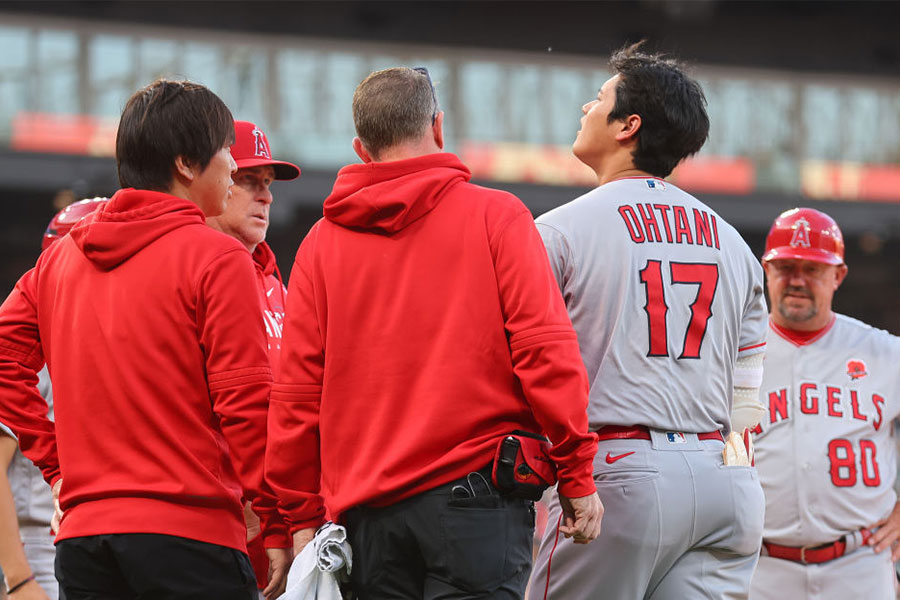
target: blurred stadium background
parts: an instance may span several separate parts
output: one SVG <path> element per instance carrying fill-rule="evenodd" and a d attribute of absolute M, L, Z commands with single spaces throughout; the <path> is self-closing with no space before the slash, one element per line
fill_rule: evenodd
<path fill-rule="evenodd" d="M 832 213 L 845 232 L 850 275 L 836 301 L 836 309 L 898 334 L 900 330 L 900 55 L 896 2 L 741 2 L 730 0 L 642 0 L 630 2 L 228 2 L 0 2 L 0 252 L 0 288 L 4 296 L 38 256 L 41 234 L 52 214 L 70 200 L 115 193 L 117 186 L 113 153 L 117 117 L 130 94 L 160 75 L 204 82 L 224 99 L 237 118 L 255 121 L 267 131 L 276 157 L 296 161 L 304 173 L 297 182 L 277 183 L 269 238 L 286 277 L 299 241 L 319 216 L 337 169 L 354 161 L 350 104 L 354 86 L 372 70 L 399 65 L 429 67 L 446 117 L 447 149 L 459 153 L 480 183 L 516 192 L 536 215 L 580 195 L 592 185 L 592 175 L 570 155 L 582 104 L 592 98 L 606 77 L 607 54 L 625 43 L 647 38 L 649 48 L 670 52 L 690 62 L 706 91 L 712 123 L 711 136 L 701 154 L 674 172 L 672 181 L 699 196 L 738 228 L 759 256 L 769 224 L 780 211 L 804 204 Z"/>

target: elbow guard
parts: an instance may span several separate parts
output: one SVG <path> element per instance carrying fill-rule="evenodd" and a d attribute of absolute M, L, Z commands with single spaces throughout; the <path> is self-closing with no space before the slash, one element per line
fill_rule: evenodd
<path fill-rule="evenodd" d="M 732 412 L 732 431 L 742 432 L 744 428 L 754 428 L 760 421 L 765 413 L 765 407 L 758 399 L 763 373 L 763 352 L 746 357 L 739 357 L 736 362 L 734 372 L 734 390 Z"/>

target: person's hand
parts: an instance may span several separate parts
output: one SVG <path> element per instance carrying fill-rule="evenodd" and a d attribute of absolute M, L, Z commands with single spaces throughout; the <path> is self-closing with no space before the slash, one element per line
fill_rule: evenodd
<path fill-rule="evenodd" d="M 897 543 L 900 538 L 900 500 L 895 505 L 890 515 L 886 518 L 873 525 L 879 529 L 869 538 L 867 543 L 871 546 L 875 546 L 874 551 L 879 553 L 890 547 L 893 549 L 891 559 L 893 561 L 900 559 L 900 544 Z"/>
<path fill-rule="evenodd" d="M 568 498 L 559 494 L 563 515 L 559 528 L 566 538 L 572 538 L 575 544 L 587 544 L 599 536 L 601 529 L 601 522 L 604 511 L 603 505 L 597 493 L 586 496 L 575 498 Z"/>
<path fill-rule="evenodd" d="M 273 600 L 282 595 L 285 591 L 287 579 L 287 575 L 291 565 L 291 548 L 266 548 L 266 553 L 269 560 L 268 580 L 269 582 L 263 591 L 263 594 L 267 600 Z"/>
<path fill-rule="evenodd" d="M 261 534 L 261 525 L 260 520 L 253 510 L 250 503 L 246 502 L 244 505 L 244 517 L 247 530 L 247 540 L 248 542 L 254 539 Z"/>
<path fill-rule="evenodd" d="M 295 557 L 300 554 L 303 549 L 315 536 L 316 528 L 307 528 L 299 530 L 293 534 L 293 553 Z"/>
<path fill-rule="evenodd" d="M 59 499 L 60 491 L 63 479 L 61 478 L 52 486 L 52 490 L 54 509 L 54 513 L 51 519 L 51 529 L 54 534 L 58 533 L 61 520 L 63 516 L 63 512 L 60 506 Z"/>
<path fill-rule="evenodd" d="M 31 580 L 13 593 L 12 595 L 6 596 L 11 600 L 50 600 L 46 593 L 35 580 Z"/>

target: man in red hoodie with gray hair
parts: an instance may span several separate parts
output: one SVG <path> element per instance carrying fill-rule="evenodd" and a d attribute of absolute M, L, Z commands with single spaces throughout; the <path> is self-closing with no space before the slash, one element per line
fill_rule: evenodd
<path fill-rule="evenodd" d="M 234 183 L 225 210 L 219 215 L 206 217 L 209 226 L 235 238 L 250 252 L 256 269 L 257 291 L 260 301 L 260 312 L 266 331 L 270 363 L 275 374 L 280 357 L 286 292 L 277 267 L 275 255 L 265 240 L 269 224 L 269 213 L 273 198 L 270 186 L 275 180 L 293 180 L 300 176 L 300 169 L 294 164 L 273 159 L 267 136 L 258 126 L 251 122 L 235 120 L 235 138 L 230 150 L 238 169 L 233 176 Z M 248 527 L 248 550 L 260 590 L 267 589 L 270 565 L 265 552 L 258 519 L 249 504 L 245 504 L 245 517 Z"/>
<path fill-rule="evenodd" d="M 587 430 L 587 380 L 575 335 L 529 210 L 513 195 L 469 184 L 470 172 L 453 154 L 443 153 L 443 120 L 427 70 L 398 68 L 374 72 L 355 90 L 353 110 L 357 134 L 353 147 L 364 163 L 343 168 L 324 206 L 324 217 L 309 231 L 297 254 L 290 282 L 280 372 L 271 397 L 266 472 L 287 513 L 297 553 L 323 520 L 323 496 L 333 517 L 346 526 L 353 551 L 352 587 L 359 598 L 521 598 L 531 566 L 533 510 L 530 502 L 497 493 L 489 468 L 499 442 L 515 429 L 546 433 L 554 444 L 549 454 L 559 468 L 559 492 L 566 507 L 561 530 L 583 544 L 599 535 L 602 508 L 591 477 L 597 437 Z"/>
<path fill-rule="evenodd" d="M 278 565 L 268 591 L 275 596 L 283 589 L 289 541 L 274 497 L 262 481 L 267 401 L 272 379 L 251 256 L 238 241 L 206 226 L 204 218 L 223 212 L 236 166 L 228 149 L 234 134 L 232 114 L 217 96 L 200 84 L 159 80 L 135 93 L 125 106 L 118 128 L 116 154 L 121 190 L 41 255 L 0 308 L 0 420 L 17 435 L 22 452 L 38 465 L 58 496 L 63 514 L 57 538 L 57 576 L 67 600 L 156 598 L 256 600 L 255 578 L 248 559 L 241 498 L 249 497 L 260 519 L 270 558 Z M 56 424 L 46 419 L 46 404 L 36 390 L 37 373 L 46 362 L 53 384 Z"/>

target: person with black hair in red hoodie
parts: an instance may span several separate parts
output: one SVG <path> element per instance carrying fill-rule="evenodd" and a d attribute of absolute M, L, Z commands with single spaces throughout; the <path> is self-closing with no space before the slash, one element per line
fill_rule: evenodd
<path fill-rule="evenodd" d="M 133 94 L 124 108 L 117 133 L 116 156 L 121 190 L 40 256 L 34 268 L 22 277 L 0 309 L 0 420 L 17 435 L 22 452 L 39 466 L 60 504 L 56 572 L 66 599 L 255 599 L 258 593 L 247 553 L 241 497 L 251 500 L 271 556 L 282 556 L 290 543 L 274 497 L 263 481 L 266 411 L 272 381 L 252 259 L 240 242 L 207 226 L 204 219 L 224 211 L 236 166 L 229 150 L 234 134 L 233 116 L 223 102 L 208 89 L 195 83 L 159 80 Z M 55 397 L 55 425 L 46 418 L 46 405 L 35 388 L 37 372 L 47 363 Z M 269 584 L 276 595 L 284 588 L 287 560 Z"/>
<path fill-rule="evenodd" d="M 598 442 L 587 426 L 587 381 L 576 338 L 530 212 L 514 195 L 470 184 L 470 172 L 453 154 L 443 153 L 443 118 L 426 70 L 399 68 L 375 72 L 360 84 L 354 95 L 355 151 L 365 163 L 342 168 L 324 207 L 324 218 L 314 225 L 298 250 L 290 281 L 280 370 L 270 401 L 266 472 L 293 532 L 295 554 L 305 546 L 324 517 L 325 502 L 333 518 L 346 527 L 353 554 L 351 585 L 358 598 L 522 598 L 531 565 L 533 509 L 529 501 L 497 493 L 489 467 L 499 442 L 514 430 L 546 433 L 553 443 L 549 456 L 558 464 L 559 490 L 566 508 L 561 530 L 583 544 L 599 535 L 602 507 L 593 484 L 592 463 Z"/>
<path fill-rule="evenodd" d="M 267 137 L 263 131 L 252 122 L 235 120 L 235 139 L 229 150 L 239 170 L 233 175 L 234 184 L 225 209 L 220 215 L 206 217 L 209 226 L 235 238 L 250 252 L 256 269 L 257 289 L 260 300 L 261 317 L 266 329 L 270 362 L 275 374 L 280 356 L 286 291 L 277 266 L 275 255 L 265 240 L 270 221 L 269 212 L 273 197 L 270 186 L 274 180 L 293 180 L 300 176 L 300 169 L 294 164 L 273 159 Z M 260 590 L 268 590 L 269 570 L 276 567 L 271 565 L 264 548 L 258 518 L 248 503 L 243 506 L 248 529 L 248 551 Z"/>

